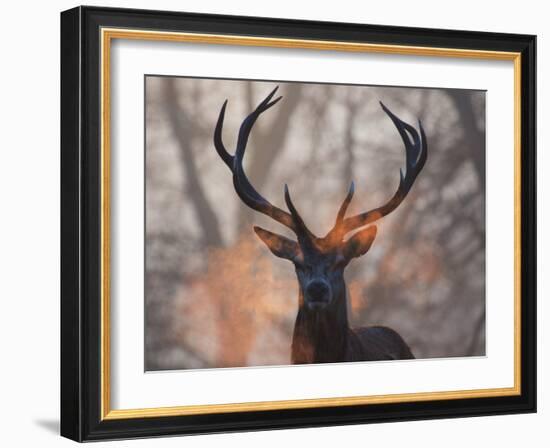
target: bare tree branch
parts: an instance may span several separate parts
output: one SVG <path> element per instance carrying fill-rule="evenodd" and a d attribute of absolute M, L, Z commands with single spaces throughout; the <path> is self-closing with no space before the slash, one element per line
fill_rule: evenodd
<path fill-rule="evenodd" d="M 185 190 L 186 196 L 192 203 L 203 234 L 203 243 L 206 247 L 221 246 L 223 242 L 219 226 L 218 218 L 214 211 L 205 194 L 201 184 L 192 149 L 193 133 L 193 124 L 182 107 L 180 107 L 178 101 L 178 93 L 173 78 L 165 78 L 163 85 L 163 90 L 167 113 L 173 134 L 178 144 L 179 148 L 180 161 L 185 174 Z"/>

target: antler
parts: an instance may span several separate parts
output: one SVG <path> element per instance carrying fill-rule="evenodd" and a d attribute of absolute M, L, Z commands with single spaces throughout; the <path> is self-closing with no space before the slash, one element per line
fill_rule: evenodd
<path fill-rule="evenodd" d="M 353 196 L 354 190 L 354 184 L 352 183 L 348 193 L 340 209 L 334 227 L 326 237 L 336 242 L 342 240 L 345 235 L 351 231 L 369 224 L 387 215 L 397 208 L 407 195 L 411 189 L 418 175 L 424 166 L 427 159 L 427 140 L 421 123 L 419 119 L 419 123 L 420 136 L 414 127 L 404 122 L 397 117 L 380 101 L 381 107 L 390 118 L 397 129 L 404 143 L 406 155 L 406 163 L 405 174 L 400 169 L 400 181 L 397 191 L 387 203 L 377 208 L 348 218 L 344 218 L 346 211 Z M 409 136 L 409 134 L 412 138 L 412 142 Z"/>
<path fill-rule="evenodd" d="M 282 95 L 271 101 L 279 87 L 276 87 L 241 124 L 234 156 L 230 155 L 222 142 L 222 131 L 227 101 L 222 105 L 214 134 L 214 144 L 217 152 L 233 174 L 233 184 L 238 195 L 245 204 L 251 208 L 270 217 L 280 223 L 293 230 L 302 244 L 311 244 L 317 239 L 308 229 L 292 202 L 287 186 L 285 184 L 285 201 L 289 210 L 290 214 L 272 204 L 261 195 L 257 191 L 250 183 L 244 171 L 242 163 L 249 136 L 253 126 L 260 115 L 281 100 Z M 427 141 L 420 119 L 419 124 L 420 136 L 414 127 L 404 122 L 394 115 L 384 104 L 380 102 L 382 108 L 392 121 L 397 129 L 404 143 L 406 155 L 406 162 L 405 173 L 400 169 L 400 182 L 397 190 L 391 199 L 385 204 L 375 209 L 347 218 L 345 215 L 354 193 L 354 182 L 351 183 L 348 193 L 339 210 L 334 226 L 325 238 L 337 245 L 342 240 L 346 234 L 356 229 L 372 223 L 394 211 L 408 194 L 427 159 Z"/>
<path fill-rule="evenodd" d="M 214 134 L 214 144 L 217 151 L 220 156 L 233 173 L 233 184 L 238 195 L 245 204 L 251 208 L 270 217 L 294 231 L 299 237 L 308 239 L 311 234 L 291 202 L 287 187 L 285 185 L 285 199 L 291 214 L 273 205 L 257 192 L 248 179 L 244 171 L 242 163 L 250 132 L 259 115 L 264 112 L 281 100 L 282 96 L 278 96 L 275 100 L 271 101 L 278 88 L 277 86 L 257 107 L 252 113 L 248 115 L 242 123 L 239 132 L 235 155 L 230 155 L 222 142 L 222 130 L 227 101 L 225 101 L 220 111 Z"/>

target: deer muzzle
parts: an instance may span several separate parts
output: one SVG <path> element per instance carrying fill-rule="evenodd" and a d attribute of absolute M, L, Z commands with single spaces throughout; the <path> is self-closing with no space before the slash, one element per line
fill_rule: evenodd
<path fill-rule="evenodd" d="M 310 309 L 314 310 L 318 310 L 323 308 L 329 304 L 331 300 L 331 290 L 330 286 L 326 281 L 322 280 L 312 280 L 307 286 L 305 290 L 305 300 L 306 306 Z"/>

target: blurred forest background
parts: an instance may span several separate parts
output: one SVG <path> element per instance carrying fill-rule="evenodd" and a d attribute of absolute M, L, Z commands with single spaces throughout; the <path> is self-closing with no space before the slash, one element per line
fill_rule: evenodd
<path fill-rule="evenodd" d="M 288 183 L 295 204 L 311 230 L 321 236 L 329 230 L 352 179 L 357 189 L 347 216 L 382 205 L 392 196 L 399 182 L 399 170 L 405 163 L 404 147 L 396 129 L 377 101 L 382 100 L 399 118 L 417 127 L 421 118 L 428 138 L 428 160 L 410 194 L 397 210 L 378 222 L 378 235 L 369 253 L 348 265 L 346 278 L 350 293 L 350 321 L 353 326 L 386 325 L 401 333 L 417 358 L 485 355 L 485 92 L 476 91 L 197 79 L 148 76 L 146 80 L 146 195 L 145 370 L 155 370 L 289 364 L 292 331 L 297 310 L 298 287 L 292 263 L 274 257 L 252 231 L 253 223 L 292 237 L 283 226 L 244 206 L 233 189 L 231 173 L 213 149 L 213 132 L 221 106 L 228 99 L 223 137 L 226 147 L 233 152 L 241 122 L 277 84 L 283 100 L 260 117 L 252 132 L 245 157 L 245 169 L 254 187 L 273 203 L 284 209 L 283 186 Z"/>

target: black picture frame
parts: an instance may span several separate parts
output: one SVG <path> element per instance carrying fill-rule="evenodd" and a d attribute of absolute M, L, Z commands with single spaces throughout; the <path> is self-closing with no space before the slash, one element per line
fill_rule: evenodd
<path fill-rule="evenodd" d="M 91 7 L 77 7 L 61 14 L 61 435 L 79 441 L 305 427 L 536 412 L 536 63 L 536 36 L 526 35 L 323 22 Z M 101 400 L 101 204 L 100 101 L 101 95 L 100 30 L 105 27 L 312 40 L 368 43 L 521 53 L 521 242 L 521 304 L 520 311 L 521 333 L 521 394 L 508 396 L 345 406 L 134 418 L 102 419 Z"/>

